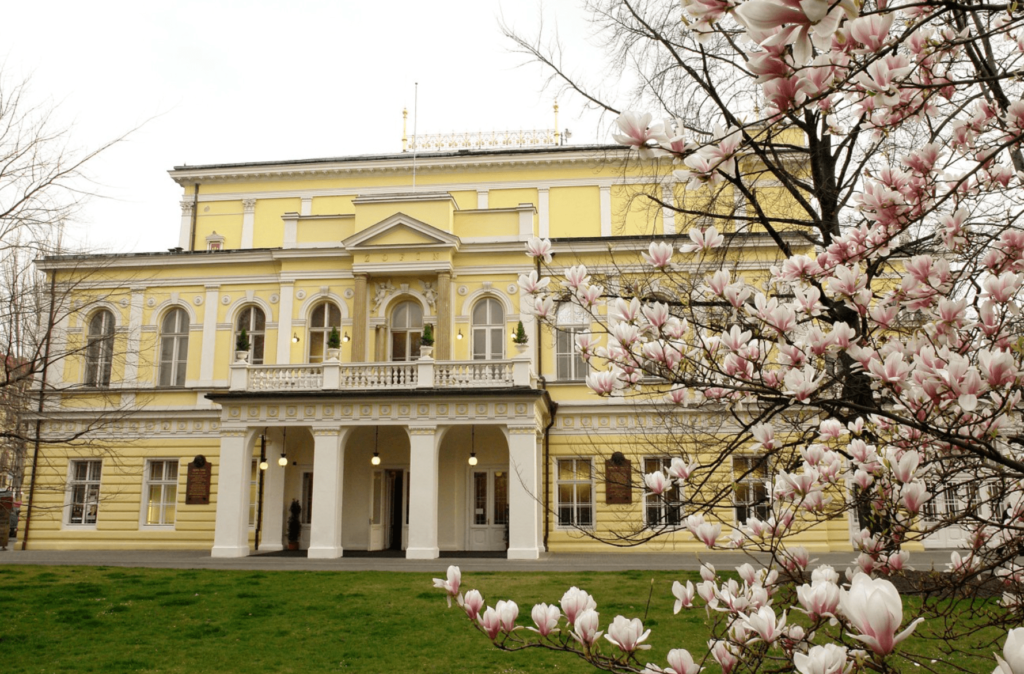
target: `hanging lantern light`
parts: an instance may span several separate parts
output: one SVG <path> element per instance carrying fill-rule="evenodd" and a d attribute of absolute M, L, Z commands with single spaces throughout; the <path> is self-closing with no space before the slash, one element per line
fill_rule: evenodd
<path fill-rule="evenodd" d="M 380 465 L 381 461 L 378 450 L 379 427 L 375 427 L 375 434 L 374 451 L 373 455 L 371 459 L 371 463 L 374 467 Z"/>
<path fill-rule="evenodd" d="M 471 466 L 476 466 L 478 462 L 475 451 L 475 425 L 471 427 L 471 453 L 467 463 Z"/>

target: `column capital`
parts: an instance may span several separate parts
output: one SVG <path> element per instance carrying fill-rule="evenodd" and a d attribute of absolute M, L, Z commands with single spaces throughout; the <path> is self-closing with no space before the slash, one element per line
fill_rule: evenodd
<path fill-rule="evenodd" d="M 437 430 L 436 424 L 431 426 L 410 426 L 408 427 L 410 435 L 435 435 Z"/>
<path fill-rule="evenodd" d="M 321 436 L 336 436 L 340 435 L 342 431 L 340 427 L 334 426 L 326 427 L 312 426 L 311 432 L 314 437 Z"/>
<path fill-rule="evenodd" d="M 242 199 L 243 211 L 246 213 L 250 213 L 254 212 L 255 207 L 257 200 L 254 198 L 246 198 Z"/>

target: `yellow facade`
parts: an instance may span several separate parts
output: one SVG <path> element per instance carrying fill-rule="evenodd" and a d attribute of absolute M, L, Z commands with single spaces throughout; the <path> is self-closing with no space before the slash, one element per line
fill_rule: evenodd
<path fill-rule="evenodd" d="M 58 282 L 93 276 L 79 307 L 54 336 L 74 354 L 52 370 L 53 383 L 66 392 L 51 401 L 45 424 L 53 431 L 96 424 L 91 445 L 51 448 L 37 471 L 29 548 L 211 548 L 216 556 L 246 555 L 259 535 L 261 551 L 285 546 L 288 508 L 294 498 L 304 507 L 300 545 L 316 557 L 340 556 L 344 549 L 404 548 L 410 556 L 429 557 L 439 550 L 508 549 L 510 557 L 531 557 L 543 551 L 606 549 L 597 539 L 646 530 L 641 472 L 646 461 L 673 455 L 660 447 L 659 417 L 640 411 L 627 399 L 599 400 L 582 383 L 587 370 L 565 350 L 568 342 L 526 313 L 518 276 L 535 268 L 523 245 L 533 235 L 554 240 L 553 274 L 581 260 L 598 272 L 628 279 L 653 235 L 681 243 L 696 219 L 667 211 L 644 195 L 687 206 L 708 198 L 679 186 L 662 187 L 669 163 L 626 163 L 616 148 L 549 148 L 347 158 L 299 163 L 180 167 L 170 173 L 183 189 L 176 252 L 41 261 Z M 628 503 L 608 504 L 606 463 L 617 451 L 629 460 L 634 481 Z M 212 466 L 209 504 L 186 504 L 188 463 L 200 455 Z M 777 261 L 771 248 L 755 239 L 726 253 L 749 276 Z M 109 366 L 89 356 L 95 312 L 109 312 L 115 325 Z M 843 518 L 804 540 L 810 549 L 850 549 L 848 525 Z M 682 528 L 642 547 L 648 550 L 699 550 L 700 545 Z M 241 321 L 247 326 L 253 344 L 242 363 L 234 355 Z M 425 323 L 434 328 L 433 356 L 423 358 L 417 343 Z M 521 355 L 510 339 L 521 320 L 531 340 Z M 714 213 L 734 212 L 737 201 L 729 194 L 714 202 Z M 329 350 L 330 327 L 338 331 L 338 354 Z M 263 453 L 269 467 L 252 469 Z"/>

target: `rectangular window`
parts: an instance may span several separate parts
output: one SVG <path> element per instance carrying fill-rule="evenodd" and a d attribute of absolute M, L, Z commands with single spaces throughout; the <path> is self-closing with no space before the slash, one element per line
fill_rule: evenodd
<path fill-rule="evenodd" d="M 176 510 L 178 487 L 178 460 L 152 460 L 147 463 L 145 487 L 146 500 L 145 515 L 145 525 L 150 526 L 169 526 L 174 525 Z"/>
<path fill-rule="evenodd" d="M 745 524 L 750 517 L 754 517 L 760 520 L 767 520 L 770 515 L 770 503 L 769 499 L 770 481 L 767 457 L 759 456 L 747 456 L 743 457 L 733 457 L 733 473 L 735 482 L 734 495 L 735 516 L 737 524 Z"/>
<path fill-rule="evenodd" d="M 102 460 L 95 460 L 72 460 L 70 466 L 70 498 L 68 518 L 68 524 L 75 525 L 95 525 L 97 520 Z"/>
<path fill-rule="evenodd" d="M 567 527 L 592 527 L 594 523 L 594 489 L 592 464 L 590 459 L 558 459 L 557 464 L 557 502 L 558 526 Z"/>
<path fill-rule="evenodd" d="M 645 492 L 644 510 L 645 524 L 651 528 L 677 527 L 681 525 L 683 511 L 682 496 L 679 486 L 675 484 L 672 488 L 665 491 L 660 495 Z M 667 457 L 646 457 L 644 461 L 644 475 L 660 471 L 665 472 L 671 466 L 671 459 Z"/>
<path fill-rule="evenodd" d="M 585 379 L 588 372 L 588 365 L 578 350 L 576 343 L 576 336 L 588 330 L 580 325 L 574 327 L 560 327 L 556 328 L 555 343 L 556 374 L 558 380 L 564 381 L 581 380 Z"/>
<path fill-rule="evenodd" d="M 302 511 L 300 517 L 301 524 L 311 524 L 311 510 L 313 494 L 313 472 L 304 472 L 302 475 L 302 486 L 301 499 Z"/>

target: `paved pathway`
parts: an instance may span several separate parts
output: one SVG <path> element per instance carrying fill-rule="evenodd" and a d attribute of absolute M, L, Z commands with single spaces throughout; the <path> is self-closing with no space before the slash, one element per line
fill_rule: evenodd
<path fill-rule="evenodd" d="M 474 557 L 447 557 L 435 560 L 409 560 L 396 556 L 371 556 L 364 553 L 332 560 L 310 560 L 293 553 L 258 554 L 238 559 L 211 558 L 209 551 L 90 551 L 84 550 L 66 551 L 19 550 L 12 542 L 7 551 L 0 551 L 0 565 L 68 565 L 200 569 L 300 571 L 355 571 L 442 572 L 450 564 L 459 565 L 464 572 L 505 571 L 566 571 L 679 570 L 697 570 L 700 563 L 696 554 L 691 552 L 640 552 L 632 551 L 589 553 L 545 553 L 541 559 L 529 561 Z M 911 552 L 910 566 L 918 570 L 945 569 L 950 557 L 950 550 Z M 730 569 L 749 560 L 742 552 L 702 552 L 699 559 L 713 564 L 720 569 Z M 856 554 L 849 552 L 811 554 L 814 565 L 828 563 L 842 570 L 851 564 Z"/>

